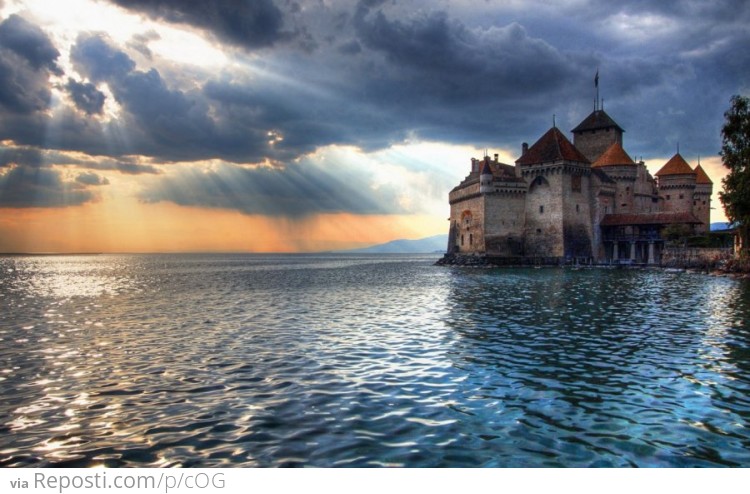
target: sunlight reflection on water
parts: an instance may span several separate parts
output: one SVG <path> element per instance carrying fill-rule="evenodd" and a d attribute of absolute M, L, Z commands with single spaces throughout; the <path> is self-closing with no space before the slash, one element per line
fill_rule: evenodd
<path fill-rule="evenodd" d="M 748 325 L 750 286 L 745 282 L 680 273 L 595 270 L 466 270 L 431 266 L 434 258 L 414 256 L 55 256 L 0 257 L 0 465 L 129 466 L 357 466 L 380 465 L 431 466 L 750 466 L 750 353 Z"/>

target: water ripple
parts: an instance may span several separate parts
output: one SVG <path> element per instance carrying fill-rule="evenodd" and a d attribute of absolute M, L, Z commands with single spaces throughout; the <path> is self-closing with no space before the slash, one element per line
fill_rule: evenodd
<path fill-rule="evenodd" d="M 387 256 L 162 256 L 0 257 L 0 466 L 538 466 L 750 466 L 750 324 L 750 287 L 746 282 L 659 271 L 515 269 L 481 271 L 433 267 L 431 257 Z"/>

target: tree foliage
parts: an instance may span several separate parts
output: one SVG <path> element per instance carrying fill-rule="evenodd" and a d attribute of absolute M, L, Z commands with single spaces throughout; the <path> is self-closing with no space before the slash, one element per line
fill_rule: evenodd
<path fill-rule="evenodd" d="M 731 107 L 725 114 L 725 123 L 722 129 L 722 149 L 720 154 L 724 165 L 730 170 L 728 175 L 722 180 L 723 190 L 718 194 L 724 208 L 728 219 L 732 222 L 736 223 L 741 241 L 742 255 L 747 255 L 750 245 L 748 235 L 750 231 L 750 98 L 736 95 L 731 98 Z"/>

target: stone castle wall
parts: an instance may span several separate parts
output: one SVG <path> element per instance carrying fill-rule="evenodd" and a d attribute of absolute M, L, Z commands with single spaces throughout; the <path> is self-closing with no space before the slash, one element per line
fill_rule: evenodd
<path fill-rule="evenodd" d="M 574 146 L 592 163 L 612 145 L 616 142 L 622 143 L 622 135 L 617 129 L 611 128 L 606 129 L 581 131 L 574 134 Z"/>
<path fill-rule="evenodd" d="M 710 220 L 711 196 L 712 190 L 712 186 L 707 184 L 697 184 L 693 196 L 693 214 L 704 223 L 697 226 L 696 230 L 700 233 L 704 233 L 709 230 Z"/>
<path fill-rule="evenodd" d="M 717 266 L 721 261 L 725 261 L 733 258 L 733 249 L 729 248 L 680 248 L 668 247 L 663 250 L 661 256 L 661 265 L 665 267 L 694 268 L 712 268 Z"/>
<path fill-rule="evenodd" d="M 680 212 L 693 212 L 693 197 L 696 185 L 694 176 L 686 175 L 670 175 L 661 177 L 659 181 L 659 196 L 661 200 L 662 211 L 679 213 Z"/>
<path fill-rule="evenodd" d="M 485 248 L 487 255 L 502 257 L 513 257 L 522 256 L 524 252 L 524 232 L 526 195 L 525 191 L 501 191 L 485 195 Z"/>
<path fill-rule="evenodd" d="M 454 244 L 458 253 L 467 254 L 484 253 L 484 196 L 479 193 L 479 181 L 459 190 L 451 193 L 451 213 L 450 217 L 451 227 L 455 234 Z"/>
<path fill-rule="evenodd" d="M 525 176 L 531 183 L 527 196 L 525 212 L 526 222 L 524 231 L 525 245 L 525 255 L 531 257 L 549 257 L 560 258 L 564 257 L 563 204 L 563 178 L 561 165 L 558 170 L 552 170 L 542 174 Z"/>
<path fill-rule="evenodd" d="M 638 163 L 636 170 L 637 170 L 636 179 L 633 185 L 634 195 L 632 201 L 635 211 L 643 213 L 648 213 L 661 211 L 661 209 L 656 191 L 656 186 L 655 181 L 648 171 L 646 167 L 643 163 Z"/>
<path fill-rule="evenodd" d="M 567 258 L 590 258 L 593 252 L 592 237 L 591 206 L 590 202 L 591 182 L 590 169 L 583 168 L 568 170 L 562 176 L 562 191 L 561 206 L 563 213 L 563 255 Z"/>
<path fill-rule="evenodd" d="M 606 174 L 615 181 L 615 189 L 616 193 L 612 206 L 612 211 L 616 213 L 629 214 L 634 212 L 635 208 L 634 202 L 635 192 L 635 183 L 637 176 L 637 170 L 635 166 L 631 165 L 624 165 L 620 166 L 608 166 L 603 169 Z"/>

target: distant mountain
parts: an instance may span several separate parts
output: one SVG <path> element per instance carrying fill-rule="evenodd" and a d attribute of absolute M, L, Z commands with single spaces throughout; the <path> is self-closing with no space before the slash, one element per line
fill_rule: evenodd
<path fill-rule="evenodd" d="M 404 239 L 395 240 L 385 243 L 364 248 L 342 251 L 346 253 L 364 253 L 368 254 L 393 253 L 404 253 L 402 254 L 445 252 L 447 248 L 448 234 L 442 234 L 425 238 L 412 240 Z"/>
<path fill-rule="evenodd" d="M 730 223 L 724 222 L 715 222 L 710 224 L 710 229 L 711 231 L 724 230 L 728 229 L 730 227 Z"/>

